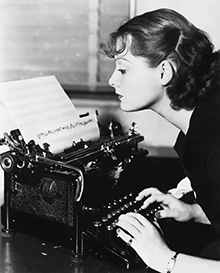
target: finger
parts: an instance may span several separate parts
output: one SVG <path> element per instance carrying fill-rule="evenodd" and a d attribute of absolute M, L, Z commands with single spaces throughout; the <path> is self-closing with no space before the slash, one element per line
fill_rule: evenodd
<path fill-rule="evenodd" d="M 132 217 L 136 219 L 136 224 L 139 225 L 137 229 L 141 232 L 135 234 L 135 238 L 137 239 L 139 238 L 140 240 L 139 235 L 140 235 L 144 232 L 146 232 L 146 228 L 148 233 L 152 231 L 156 228 L 159 233 L 162 234 L 163 234 L 163 231 L 162 231 L 160 226 L 157 221 L 152 221 L 154 222 L 149 221 L 147 218 L 142 215 L 138 213 L 136 213 L 130 212 L 129 215 L 134 216 Z"/>
<path fill-rule="evenodd" d="M 147 208 L 149 205 L 155 202 L 162 203 L 163 205 L 167 205 L 168 206 L 174 198 L 174 197 L 169 194 L 155 194 L 147 198 L 144 202 L 141 207 L 143 209 Z"/>
<path fill-rule="evenodd" d="M 134 238 L 123 231 L 123 230 L 119 228 L 116 230 L 117 236 L 118 237 L 119 237 L 124 241 L 130 246 L 132 245 Z"/>
<path fill-rule="evenodd" d="M 164 209 L 164 210 L 157 211 L 155 214 L 155 217 L 158 219 L 168 218 L 172 218 L 176 219 L 178 217 L 178 213 L 177 210 Z"/>
<path fill-rule="evenodd" d="M 145 189 L 138 194 L 136 198 L 136 200 L 142 200 L 145 196 L 145 198 L 148 197 L 153 194 L 158 194 L 163 193 L 156 188 L 150 187 L 152 188 L 149 188 Z"/>
<path fill-rule="evenodd" d="M 136 221 L 134 217 L 133 217 L 128 214 L 123 214 L 125 215 L 120 215 L 119 217 L 116 225 L 120 227 L 126 232 L 133 236 L 136 236 L 140 231 L 140 223 L 137 223 L 137 219 Z"/>
<path fill-rule="evenodd" d="M 138 228 L 140 231 L 141 227 L 151 226 L 152 225 L 148 219 L 142 215 L 138 213 L 130 212 L 126 214 L 131 220 L 133 217 L 134 221 L 133 219 L 133 225 L 137 226 L 137 230 Z"/>
<path fill-rule="evenodd" d="M 126 232 L 130 235 L 136 238 L 144 231 L 146 227 L 148 228 L 152 225 L 147 218 L 142 215 L 138 213 L 128 212 L 130 213 L 124 214 L 119 216 L 118 221 L 116 225 L 120 227 Z"/>

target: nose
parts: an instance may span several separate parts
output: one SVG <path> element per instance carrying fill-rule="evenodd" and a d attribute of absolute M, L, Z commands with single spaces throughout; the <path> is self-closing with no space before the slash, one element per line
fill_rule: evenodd
<path fill-rule="evenodd" d="M 115 70 L 109 79 L 108 84 L 109 82 L 109 85 L 115 88 L 118 86 L 118 80 L 116 79 L 116 75 Z"/>
<path fill-rule="evenodd" d="M 113 76 L 114 72 L 109 79 L 108 83 L 111 87 L 115 87 L 114 86 Z"/>

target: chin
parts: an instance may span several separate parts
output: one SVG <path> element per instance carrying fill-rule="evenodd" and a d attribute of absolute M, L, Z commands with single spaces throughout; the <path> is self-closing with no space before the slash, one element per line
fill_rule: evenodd
<path fill-rule="evenodd" d="M 133 112 L 138 111 L 136 108 L 124 107 L 121 106 L 121 109 L 125 112 Z"/>
<path fill-rule="evenodd" d="M 132 106 L 133 105 L 124 104 L 126 103 L 121 103 L 120 106 L 123 111 L 128 112 L 133 112 L 141 110 L 140 109 L 140 108 Z"/>

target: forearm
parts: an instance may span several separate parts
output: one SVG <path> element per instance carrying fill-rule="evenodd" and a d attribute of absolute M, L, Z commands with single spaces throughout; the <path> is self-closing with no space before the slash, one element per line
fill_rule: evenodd
<path fill-rule="evenodd" d="M 176 263 L 172 271 L 172 273 L 208 273 L 206 272 L 219 273 L 220 271 L 220 261 L 217 261 L 200 258 L 187 255 L 180 253 L 177 258 Z"/>
<path fill-rule="evenodd" d="M 192 218 L 195 222 L 206 224 L 211 224 L 209 220 L 204 212 L 200 206 L 200 205 L 196 204 L 198 203 L 190 205 L 190 207 Z"/>

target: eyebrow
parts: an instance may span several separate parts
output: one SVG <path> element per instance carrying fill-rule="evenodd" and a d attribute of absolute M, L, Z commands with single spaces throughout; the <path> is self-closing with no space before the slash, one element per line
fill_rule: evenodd
<path fill-rule="evenodd" d="M 117 57 L 113 60 L 116 62 L 117 61 L 123 60 L 130 63 L 131 62 L 127 59 L 123 57 Z"/>

